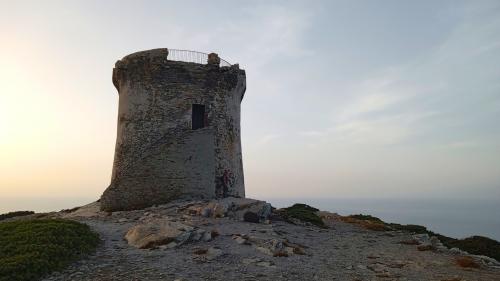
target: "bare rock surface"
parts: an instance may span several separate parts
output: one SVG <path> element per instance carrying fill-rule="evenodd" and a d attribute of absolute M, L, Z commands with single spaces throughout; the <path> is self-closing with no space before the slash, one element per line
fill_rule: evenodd
<path fill-rule="evenodd" d="M 145 223 L 139 224 L 129 229 L 126 234 L 125 237 L 129 245 L 133 246 L 140 249 L 151 248 L 162 245 L 173 243 L 179 243 L 182 241 L 187 241 L 193 233 L 194 228 L 185 224 L 165 218 L 166 219 L 156 219 Z"/>
<path fill-rule="evenodd" d="M 62 272 L 57 272 L 47 277 L 45 281 L 68 280 L 350 280 L 419 280 L 463 280 L 500 280 L 500 268 L 496 262 L 474 256 L 481 268 L 462 268 L 456 265 L 455 259 L 467 253 L 434 248 L 426 251 L 418 251 L 418 246 L 430 244 L 440 247 L 439 242 L 428 237 L 416 236 L 402 232 L 372 231 L 336 219 L 336 214 L 322 213 L 328 228 L 320 228 L 308 225 L 297 225 L 278 220 L 269 220 L 268 204 L 259 200 L 227 198 L 219 201 L 178 201 L 141 210 L 108 213 L 99 211 L 98 203 L 93 203 L 71 212 L 54 213 L 50 216 L 74 219 L 87 224 L 101 236 L 102 244 L 94 254 L 74 264 Z M 261 223 L 245 222 L 242 215 L 249 211 L 261 215 Z M 416 244 L 400 242 L 418 240 Z"/>

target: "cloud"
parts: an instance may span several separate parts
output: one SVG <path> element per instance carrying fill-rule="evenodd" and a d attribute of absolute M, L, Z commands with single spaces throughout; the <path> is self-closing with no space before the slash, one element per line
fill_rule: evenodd
<path fill-rule="evenodd" d="M 415 89 L 406 89 L 400 86 L 396 85 L 399 79 L 398 75 L 391 76 L 390 74 L 386 74 L 383 76 L 370 78 L 353 87 L 348 94 L 348 96 L 353 97 L 342 109 L 339 113 L 333 115 L 334 121 L 345 120 L 349 120 L 355 118 L 362 117 L 370 113 L 382 112 L 403 102 L 413 97 Z"/>
<path fill-rule="evenodd" d="M 391 145 L 403 143 L 414 137 L 419 137 L 428 142 L 451 147 L 470 147 L 471 143 L 454 142 L 457 137 L 467 139 L 474 133 L 482 137 L 493 134 L 500 136 L 500 130 L 495 126 L 492 118 L 498 117 L 500 98 L 500 85 L 497 81 L 500 70 L 497 66 L 500 62 L 500 20 L 485 9 L 466 14 L 464 20 L 453 29 L 438 46 L 432 48 L 425 54 L 399 65 L 390 65 L 375 71 L 361 82 L 351 87 L 343 94 L 344 100 L 342 104 L 333 108 L 329 116 L 330 123 L 324 124 L 322 128 L 300 131 L 299 135 L 341 141 L 355 144 L 362 143 L 370 145 Z"/>
<path fill-rule="evenodd" d="M 417 108 L 408 107 L 416 97 L 416 88 L 398 84 L 400 77 L 396 75 L 394 76 L 385 75 L 380 77 L 374 77 L 364 81 L 352 88 L 346 96 L 351 97 L 344 105 L 335 109 L 330 116 L 331 123 L 323 129 L 309 130 L 298 132 L 301 136 L 327 139 L 354 144 L 383 145 L 392 145 L 404 141 L 412 135 L 415 124 L 426 118 L 431 117 L 439 113 L 432 111 L 422 111 Z"/>
<path fill-rule="evenodd" d="M 389 118 L 372 121 L 364 120 L 358 121 L 354 121 L 342 124 L 336 127 L 335 128 L 335 136 L 341 140 L 354 144 L 386 145 L 396 144 L 411 135 L 411 131 L 408 126 L 403 126 L 396 120 Z"/>

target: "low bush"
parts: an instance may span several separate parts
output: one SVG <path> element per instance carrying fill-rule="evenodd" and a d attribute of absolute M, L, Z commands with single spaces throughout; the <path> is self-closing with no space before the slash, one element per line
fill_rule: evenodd
<path fill-rule="evenodd" d="M 382 220 L 376 217 L 369 215 L 358 214 L 354 215 L 351 215 L 347 217 L 360 220 L 371 221 L 381 223 L 385 223 Z"/>
<path fill-rule="evenodd" d="M 41 219 L 39 220 L 24 220 L 0 223 L 0 281 L 12 281 L 37 280 L 53 271 L 62 269 L 82 256 L 91 252 L 95 249 L 99 242 L 98 235 L 90 230 L 88 226 L 74 221 L 55 219 Z"/>
<path fill-rule="evenodd" d="M 451 238 L 445 242 L 442 241 L 444 245 L 450 248 L 456 247 L 467 252 L 471 254 L 488 256 L 497 260 L 500 261 L 500 243 L 497 241 L 486 237 L 478 236 L 473 236 L 463 239 L 455 239 Z"/>
<path fill-rule="evenodd" d="M 293 218 L 305 222 L 307 222 L 322 228 L 326 227 L 322 219 L 316 214 L 319 210 L 315 208 L 305 204 L 299 204 L 297 203 L 288 208 L 284 208 L 279 210 L 284 219 L 290 222 L 294 222 L 289 218 Z"/>
<path fill-rule="evenodd" d="M 0 214 L 0 221 L 10 218 L 22 216 L 25 216 L 35 214 L 35 212 L 31 211 L 15 211 L 13 212 L 6 213 L 4 214 Z"/>
<path fill-rule="evenodd" d="M 407 231 L 408 232 L 419 234 L 424 234 L 429 232 L 426 227 L 418 225 L 408 224 L 409 225 L 404 225 L 393 223 L 389 223 L 388 226 L 395 230 Z"/>

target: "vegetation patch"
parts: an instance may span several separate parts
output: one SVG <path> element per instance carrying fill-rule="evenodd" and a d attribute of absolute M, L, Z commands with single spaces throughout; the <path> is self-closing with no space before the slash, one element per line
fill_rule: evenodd
<path fill-rule="evenodd" d="M 410 224 L 408 225 L 403 225 L 395 223 L 387 223 L 376 217 L 368 215 L 359 214 L 357 215 L 341 216 L 340 219 L 345 222 L 357 224 L 367 229 L 378 231 L 396 230 L 419 234 L 427 234 L 430 236 L 435 236 L 440 240 L 442 244 L 448 248 L 457 248 L 459 249 L 475 255 L 482 255 L 490 257 L 500 261 L 500 242 L 486 237 L 478 236 L 474 236 L 463 239 L 456 239 L 432 232 L 423 226 Z M 412 244 L 415 242 L 409 241 L 404 241 L 403 244 Z"/>
<path fill-rule="evenodd" d="M 11 218 L 15 217 L 24 216 L 35 214 L 35 212 L 31 211 L 15 211 L 13 212 L 6 213 L 4 214 L 0 214 L 0 221 Z"/>
<path fill-rule="evenodd" d="M 316 213 L 320 210 L 305 204 L 301 204 L 297 203 L 289 207 L 278 210 L 282 217 L 287 221 L 293 223 L 293 219 L 299 220 L 303 222 L 307 222 L 320 227 L 325 228 L 326 226 L 323 221 Z"/>
<path fill-rule="evenodd" d="M 486 237 L 478 236 L 473 236 L 463 239 L 456 239 L 450 238 L 445 242 L 443 242 L 444 245 L 450 248 L 456 247 L 471 254 L 480 255 L 484 255 L 495 259 L 500 262 L 500 243 L 497 241 Z"/>
<path fill-rule="evenodd" d="M 91 252 L 96 248 L 99 242 L 98 235 L 90 230 L 88 226 L 74 221 L 57 219 L 42 219 L 38 220 L 24 220 L 0 223 L 0 281 L 5 281 L 16 280 L 20 281 L 29 280 L 37 280 L 53 271 L 62 269 L 82 256 Z"/>
<path fill-rule="evenodd" d="M 380 223 L 385 223 L 382 220 L 376 217 L 370 215 L 356 214 L 357 215 L 353 215 L 347 216 L 352 219 L 353 219 L 369 221 Z"/>
<path fill-rule="evenodd" d="M 389 223 L 385 225 L 387 225 L 394 230 L 397 230 L 409 232 L 419 234 L 423 234 L 431 232 L 424 226 L 410 224 L 406 225 L 404 225 L 393 223 Z"/>

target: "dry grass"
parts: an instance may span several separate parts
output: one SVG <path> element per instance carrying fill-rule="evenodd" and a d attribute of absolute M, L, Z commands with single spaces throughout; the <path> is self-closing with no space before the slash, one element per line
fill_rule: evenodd
<path fill-rule="evenodd" d="M 462 256 L 464 257 L 459 257 L 455 259 L 455 263 L 459 266 L 463 268 L 479 268 L 480 266 L 473 258 L 466 256 Z"/>
<path fill-rule="evenodd" d="M 375 231 L 385 231 L 389 229 L 384 224 L 367 221 L 368 222 L 361 223 L 361 226 L 367 229 Z"/>
<path fill-rule="evenodd" d="M 340 220 L 347 223 L 356 224 L 366 229 L 372 230 L 375 231 L 385 231 L 391 229 L 388 227 L 382 222 L 378 220 L 366 219 L 362 219 L 358 218 L 355 216 L 342 216 L 341 215 Z"/>

